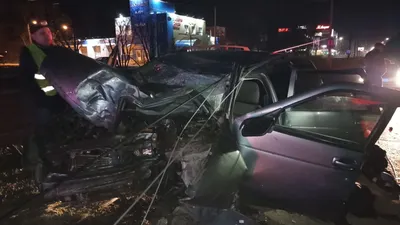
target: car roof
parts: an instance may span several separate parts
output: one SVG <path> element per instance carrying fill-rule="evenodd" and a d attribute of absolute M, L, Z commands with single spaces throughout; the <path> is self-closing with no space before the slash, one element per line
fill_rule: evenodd
<path fill-rule="evenodd" d="M 226 64 L 230 66 L 234 63 L 237 63 L 242 66 L 252 66 L 277 56 L 271 54 L 267 52 L 243 51 L 232 52 L 228 51 L 196 51 L 192 52 L 180 52 L 168 54 L 164 56 L 159 58 L 160 61 L 164 61 L 166 63 L 171 62 L 169 63 L 175 64 L 184 62 L 191 59 L 195 61 L 199 59 L 208 61 L 210 63 L 222 63 Z M 281 61 L 277 62 L 285 63 L 289 63 L 293 67 L 300 69 L 308 69 L 312 70 L 316 69 L 316 68 L 312 61 L 303 57 L 284 55 L 279 55 Z"/>
<path fill-rule="evenodd" d="M 366 73 L 364 69 L 360 68 L 354 68 L 350 69 L 332 70 L 299 70 L 298 73 L 317 74 L 327 76 L 347 75 L 359 75 L 364 76 Z"/>
<path fill-rule="evenodd" d="M 225 51 L 195 51 L 191 52 L 180 52 L 168 54 L 158 59 L 165 60 L 173 59 L 188 58 L 200 58 L 221 63 L 231 63 L 235 62 L 245 66 L 257 63 L 270 58 L 270 54 L 263 52 L 239 51 L 235 52 Z"/>

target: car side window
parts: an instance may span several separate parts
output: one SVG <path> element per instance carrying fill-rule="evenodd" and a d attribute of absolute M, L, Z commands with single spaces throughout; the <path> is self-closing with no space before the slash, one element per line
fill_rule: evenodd
<path fill-rule="evenodd" d="M 240 88 L 236 97 L 234 106 L 232 111 L 235 118 L 236 117 L 241 116 L 245 114 L 262 108 L 272 103 L 272 97 L 270 93 L 266 90 L 263 84 L 260 80 L 255 79 L 251 80 L 244 80 Z"/>
<path fill-rule="evenodd" d="M 277 125 L 301 133 L 324 140 L 328 140 L 332 142 L 338 141 L 362 147 L 365 143 L 381 117 L 385 107 L 385 103 L 372 97 L 368 94 L 363 93 L 341 92 L 333 92 L 309 100 L 285 109 L 280 115 Z"/>
<path fill-rule="evenodd" d="M 299 72 L 298 70 L 297 74 L 297 78 L 295 82 L 295 85 L 294 90 L 295 94 L 300 94 L 319 87 L 323 84 L 322 80 L 319 75 L 315 73 L 311 73 L 307 74 L 307 72 Z"/>
<path fill-rule="evenodd" d="M 278 100 L 282 100 L 287 98 L 288 91 L 291 74 L 292 71 L 290 67 L 287 63 L 280 63 L 282 64 L 277 64 L 268 74 L 269 77 L 275 89 Z"/>

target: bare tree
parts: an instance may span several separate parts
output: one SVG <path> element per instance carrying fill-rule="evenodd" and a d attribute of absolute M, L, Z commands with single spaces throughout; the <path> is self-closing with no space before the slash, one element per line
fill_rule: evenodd
<path fill-rule="evenodd" d="M 151 49 L 150 48 L 150 32 L 152 24 L 148 21 L 144 21 L 144 20 L 140 18 L 136 18 L 136 21 L 132 26 L 134 34 L 134 38 L 138 39 L 143 47 L 143 48 L 145 55 L 146 61 L 150 61 L 151 60 L 150 53 Z"/>
<path fill-rule="evenodd" d="M 57 45 L 65 47 L 72 50 L 76 52 L 80 52 L 79 51 L 82 46 L 83 40 L 79 39 L 77 39 L 72 29 L 73 28 L 66 27 L 69 25 L 63 24 L 61 27 L 53 32 L 54 43 Z"/>
<path fill-rule="evenodd" d="M 115 42 L 115 46 L 113 46 L 111 40 L 108 40 L 109 48 L 112 49 L 110 56 L 109 65 L 121 67 L 128 67 L 132 63 L 140 66 L 149 61 L 150 60 L 149 51 L 149 38 L 147 30 L 147 23 L 140 23 L 144 26 L 137 25 L 132 26 L 130 17 L 123 17 L 121 16 L 115 20 L 116 35 Z M 140 51 L 140 60 L 135 56 L 137 56 L 136 51 Z"/>

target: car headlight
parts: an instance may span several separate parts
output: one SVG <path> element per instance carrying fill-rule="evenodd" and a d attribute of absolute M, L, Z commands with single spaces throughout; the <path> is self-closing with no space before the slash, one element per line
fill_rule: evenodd
<path fill-rule="evenodd" d="M 397 86 L 400 86 L 400 69 L 397 69 L 395 80 Z"/>
<path fill-rule="evenodd" d="M 359 83 L 364 83 L 364 79 L 361 77 L 358 79 Z"/>

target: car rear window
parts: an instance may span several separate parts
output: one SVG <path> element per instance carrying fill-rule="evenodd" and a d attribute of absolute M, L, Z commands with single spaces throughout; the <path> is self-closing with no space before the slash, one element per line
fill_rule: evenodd
<path fill-rule="evenodd" d="M 295 94 L 300 94 L 313 89 L 317 88 L 322 85 L 326 85 L 345 82 L 348 83 L 363 83 L 364 81 L 359 74 L 343 74 L 325 73 L 327 74 L 322 73 L 318 73 L 310 71 L 297 71 L 297 78 L 295 84 Z"/>
<path fill-rule="evenodd" d="M 243 51 L 243 49 L 241 48 L 228 47 L 227 50 L 230 51 Z"/>

